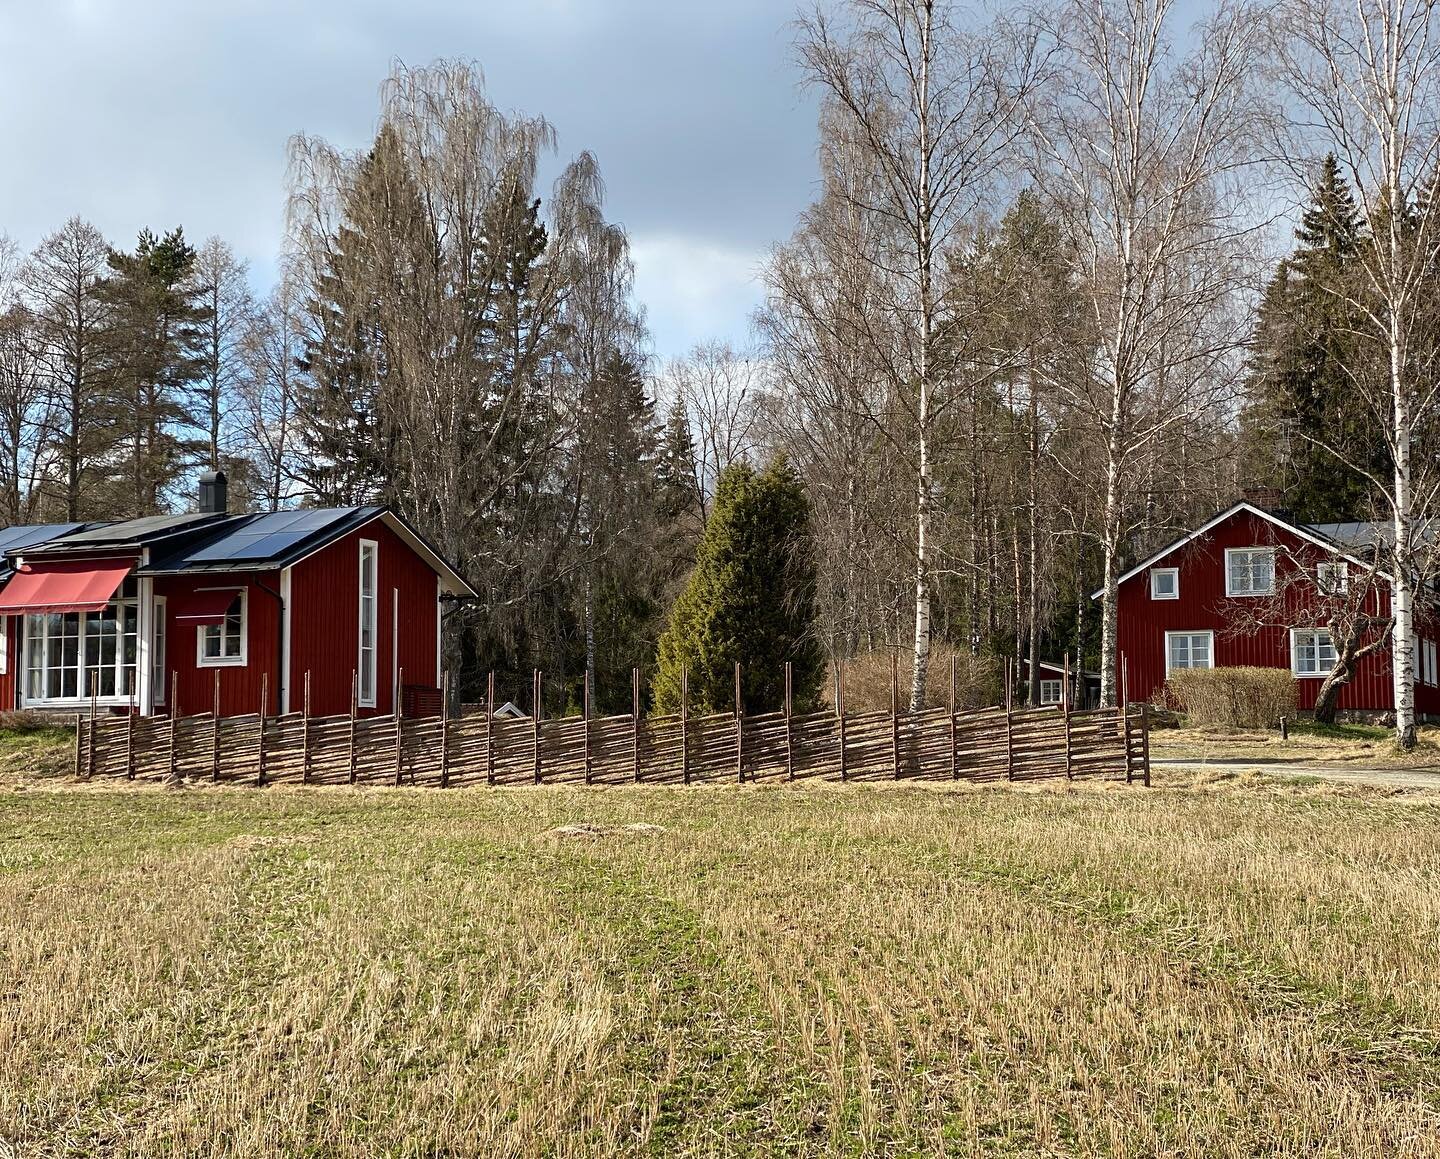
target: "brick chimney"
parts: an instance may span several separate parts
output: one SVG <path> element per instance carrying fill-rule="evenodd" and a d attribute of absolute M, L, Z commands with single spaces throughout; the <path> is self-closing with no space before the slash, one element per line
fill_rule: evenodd
<path fill-rule="evenodd" d="M 1283 498 L 1280 489 L 1270 486 L 1261 486 L 1253 485 L 1242 488 L 1242 498 L 1253 506 L 1268 512 L 1278 514 L 1282 512 Z"/>

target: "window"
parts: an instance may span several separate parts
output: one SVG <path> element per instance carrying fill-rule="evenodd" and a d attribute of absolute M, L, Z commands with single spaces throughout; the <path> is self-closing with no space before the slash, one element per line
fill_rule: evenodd
<path fill-rule="evenodd" d="M 236 593 L 228 609 L 223 623 L 203 625 L 197 634 L 198 663 L 202 666 L 242 666 L 246 664 L 247 617 L 247 593 L 242 590 Z"/>
<path fill-rule="evenodd" d="M 1344 562 L 1321 562 L 1316 569 L 1317 586 L 1322 594 L 1332 596 L 1345 594 L 1348 589 L 1348 565 Z"/>
<path fill-rule="evenodd" d="M 24 693 L 27 703 L 98 698 L 123 699 L 136 694 L 136 669 L 138 650 L 138 584 L 129 577 L 103 611 L 88 613 L 35 613 L 24 617 Z"/>
<path fill-rule="evenodd" d="M 1182 669 L 1213 667 L 1213 632 L 1166 632 L 1167 662 L 1167 673 Z"/>
<path fill-rule="evenodd" d="M 1226 595 L 1232 597 L 1245 597 L 1271 595 L 1274 589 L 1274 551 L 1268 548 L 1246 548 L 1242 549 L 1226 549 Z"/>
<path fill-rule="evenodd" d="M 1440 683 L 1440 666 L 1437 666 L 1437 648 L 1435 642 L 1416 638 L 1415 647 L 1414 683 L 1434 686 Z"/>
<path fill-rule="evenodd" d="M 153 610 L 154 622 L 152 636 L 153 640 L 152 661 L 152 696 L 155 704 L 165 704 L 167 695 L 168 675 L 166 664 L 166 601 L 164 597 L 155 597 Z"/>
<path fill-rule="evenodd" d="M 375 541 L 361 540 L 359 546 L 359 629 L 358 642 L 359 704 L 364 707 L 374 707 L 376 702 L 378 618 L 378 545 Z"/>
<path fill-rule="evenodd" d="M 1321 677 L 1329 675 L 1334 669 L 1337 657 L 1330 632 L 1326 630 L 1307 630 L 1295 629 L 1292 633 L 1293 674 L 1302 677 Z"/>
<path fill-rule="evenodd" d="M 1062 681 L 1058 679 L 1042 679 L 1039 683 L 1039 704 L 1044 705 L 1062 704 Z"/>
<path fill-rule="evenodd" d="M 1177 600 L 1179 596 L 1178 568 L 1156 568 L 1151 570 L 1150 575 L 1151 599 L 1156 600 Z"/>

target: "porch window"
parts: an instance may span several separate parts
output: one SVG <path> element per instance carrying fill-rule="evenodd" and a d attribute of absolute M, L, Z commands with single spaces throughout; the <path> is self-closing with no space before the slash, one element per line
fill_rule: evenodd
<path fill-rule="evenodd" d="M 1060 704 L 1062 700 L 1062 681 L 1057 679 L 1042 679 L 1039 683 L 1039 702 L 1042 706 Z"/>
<path fill-rule="evenodd" d="M 376 702 L 378 615 L 378 542 L 362 539 L 359 544 L 359 577 L 358 700 L 361 707 L 374 707 Z"/>
<path fill-rule="evenodd" d="M 1274 592 L 1274 550 L 1269 548 L 1245 548 L 1241 549 L 1226 549 L 1226 595 L 1230 597 L 1269 596 Z"/>
<path fill-rule="evenodd" d="M 1167 675 L 1176 670 L 1213 667 L 1213 632 L 1166 632 L 1167 664 Z"/>
<path fill-rule="evenodd" d="M 1321 677 L 1329 675 L 1334 669 L 1337 659 L 1336 651 L 1329 631 L 1320 629 L 1308 630 L 1295 629 L 1292 634 L 1293 671 L 1296 676 L 1307 677 Z"/>
<path fill-rule="evenodd" d="M 24 617 L 25 696 L 27 703 L 103 698 L 114 699 L 128 698 L 137 692 L 138 619 L 137 582 L 128 577 L 112 600 L 100 612 L 59 612 L 28 614 Z"/>
<path fill-rule="evenodd" d="M 222 623 L 201 625 L 197 633 L 197 663 L 202 666 L 242 666 L 246 664 L 246 650 L 248 610 L 247 592 L 241 590 L 235 594 Z"/>

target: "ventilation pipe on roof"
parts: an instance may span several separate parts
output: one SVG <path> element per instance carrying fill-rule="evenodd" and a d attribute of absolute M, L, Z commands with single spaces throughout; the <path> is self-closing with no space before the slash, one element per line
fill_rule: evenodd
<path fill-rule="evenodd" d="M 212 470 L 201 474 L 199 481 L 199 511 L 203 514 L 215 514 L 224 515 L 228 513 L 227 477 L 223 471 Z"/>

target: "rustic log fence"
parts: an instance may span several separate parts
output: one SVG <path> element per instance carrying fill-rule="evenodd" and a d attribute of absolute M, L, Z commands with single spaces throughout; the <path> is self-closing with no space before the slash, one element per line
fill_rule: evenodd
<path fill-rule="evenodd" d="M 474 785 L 683 783 L 821 778 L 837 780 L 912 779 L 986 782 L 1106 778 L 1149 784 L 1148 705 L 1074 711 L 1068 705 L 1016 709 L 1013 704 L 974 710 L 956 709 L 953 678 L 948 707 L 902 712 L 897 692 L 888 711 L 851 713 L 845 710 L 843 670 L 835 669 L 835 708 L 800 714 L 792 712 L 791 675 L 787 667 L 783 709 L 749 716 L 743 709 L 737 665 L 735 708 L 727 713 L 691 716 L 685 674 L 679 713 L 646 716 L 640 710 L 640 672 L 633 673 L 631 713 L 593 718 L 588 681 L 580 716 L 544 718 L 537 671 L 529 718 L 498 718 L 488 709 L 455 718 L 449 714 L 449 675 L 442 680 L 442 710 L 436 717 L 359 716 L 355 680 L 348 715 L 312 717 L 307 672 L 301 712 L 221 717 L 217 706 L 204 714 L 161 717 L 82 715 L 76 721 L 75 771 L 78 776 L 145 780 L 186 779 L 255 784 L 470 786 Z M 487 680 L 487 707 L 495 704 L 494 674 Z"/>

